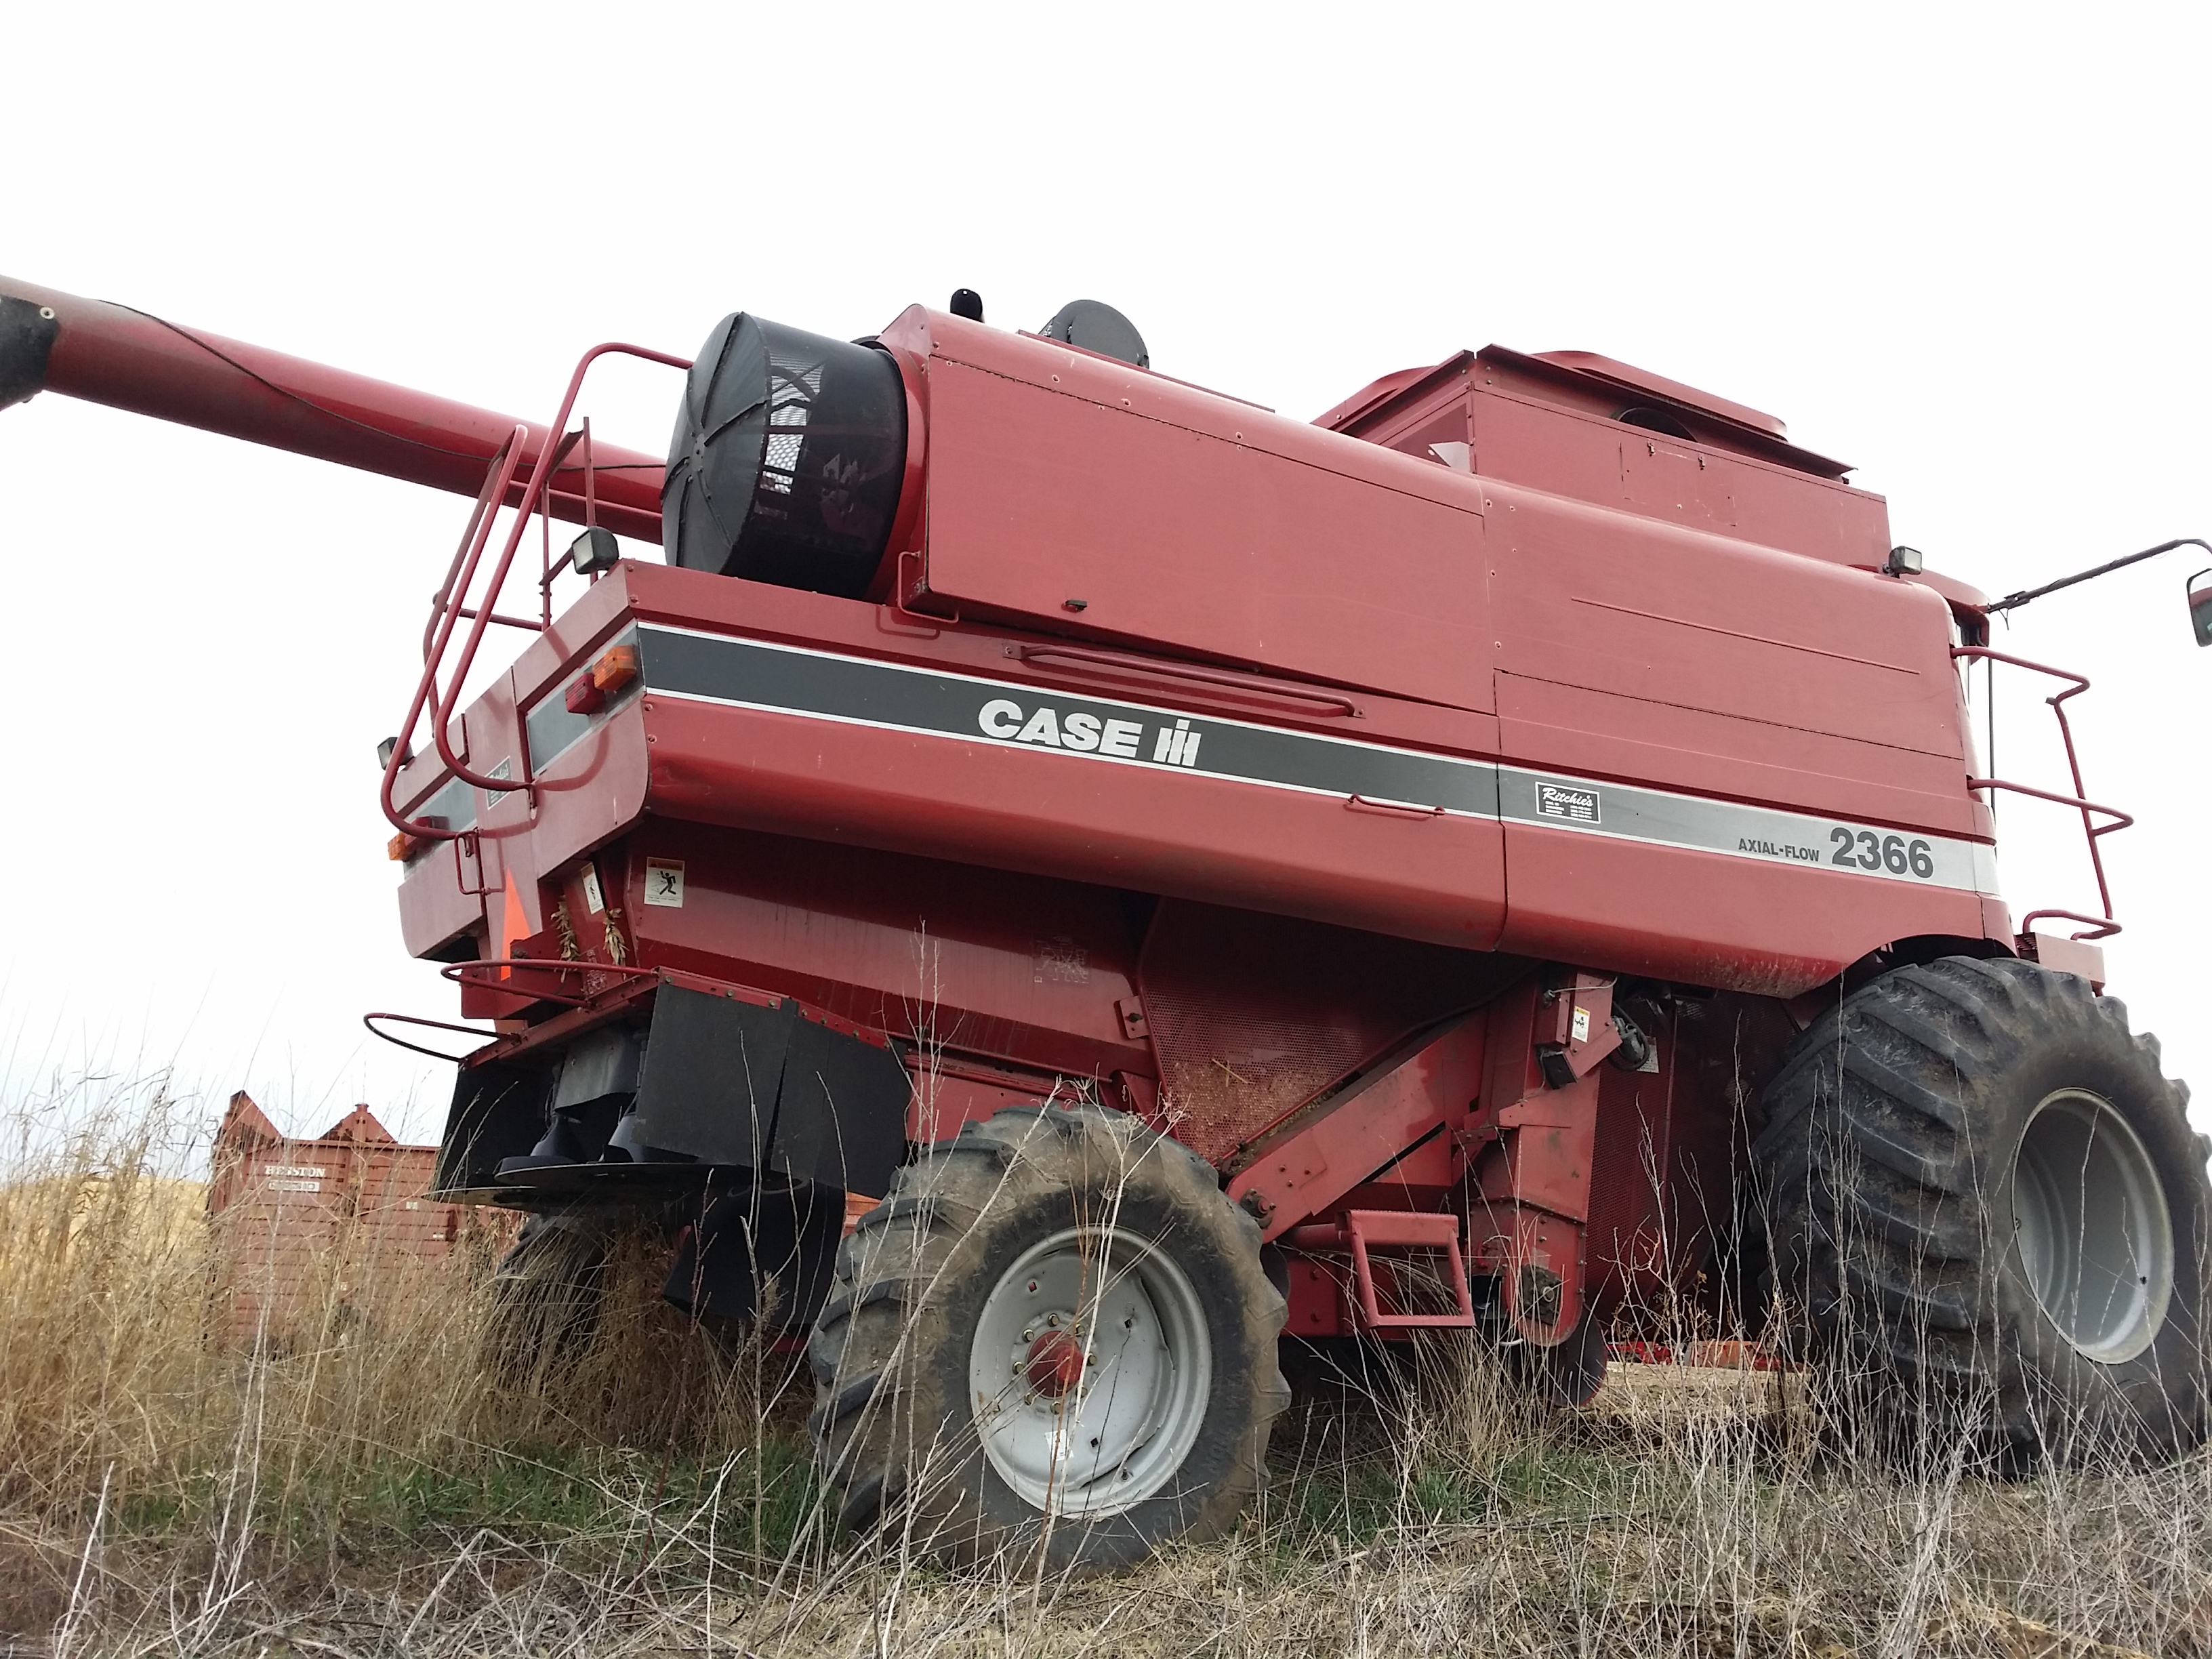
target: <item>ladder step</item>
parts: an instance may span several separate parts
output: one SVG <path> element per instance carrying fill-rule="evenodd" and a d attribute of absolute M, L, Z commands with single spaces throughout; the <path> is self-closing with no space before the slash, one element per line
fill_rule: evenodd
<path fill-rule="evenodd" d="M 1455 1215 L 1406 1212 L 1350 1211 L 1346 1213 L 1346 1229 L 1352 1249 L 1359 1316 L 1370 1328 L 1468 1328 L 1476 1322 L 1462 1248 L 1460 1218 Z M 1449 1314 L 1413 1314 L 1380 1310 L 1370 1255 L 1370 1249 L 1443 1251 L 1446 1257 L 1448 1281 L 1456 1298 L 1457 1312 Z"/>

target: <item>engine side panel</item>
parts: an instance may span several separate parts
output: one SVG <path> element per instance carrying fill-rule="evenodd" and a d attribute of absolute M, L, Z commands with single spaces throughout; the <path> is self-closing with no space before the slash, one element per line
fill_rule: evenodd
<path fill-rule="evenodd" d="M 1489 614 L 1479 490 L 1449 474 L 1419 478 L 1421 494 L 1401 488 L 1405 461 L 1252 409 L 1229 434 L 1207 431 L 1227 401 L 1153 380 L 1157 414 L 1139 413 L 1114 374 L 1066 349 L 1022 341 L 1030 350 L 988 370 L 941 355 L 928 364 L 930 438 L 927 569 L 932 600 L 1060 625 L 1078 616 L 1087 631 L 1469 709 L 1492 708 Z"/>

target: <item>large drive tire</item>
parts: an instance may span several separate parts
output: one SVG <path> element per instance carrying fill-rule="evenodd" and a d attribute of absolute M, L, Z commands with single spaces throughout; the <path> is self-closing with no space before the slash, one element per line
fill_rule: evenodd
<path fill-rule="evenodd" d="M 2069 1462 L 2103 1455 L 2160 1459 L 2201 1444 L 2206 1424 L 2208 1143 L 2187 1127 L 2185 1087 L 2163 1077 L 2155 1039 L 2130 1035 L 2124 1007 L 2077 978 L 2014 960 L 1945 959 L 1890 972 L 1846 997 L 1803 1033 L 1765 1093 L 1765 1124 L 1753 1147 L 1764 1182 L 1775 1280 L 1834 1413 L 1875 1428 L 1886 1445 L 1946 1454 L 1959 1445 L 2015 1469 L 2040 1455 Z"/>
<path fill-rule="evenodd" d="M 1125 1567 L 1168 1540 L 1213 1538 L 1230 1528 L 1258 1483 L 1272 1420 L 1289 1402 L 1277 1355 L 1286 1304 L 1263 1272 L 1257 1225 L 1220 1192 L 1212 1167 L 1126 1114 L 1089 1107 L 1004 1109 L 901 1170 L 886 1200 L 865 1217 L 841 1249 L 836 1278 L 809 1347 L 819 1389 L 811 1425 L 826 1485 L 847 1528 L 894 1527 L 917 1548 L 961 1564 L 995 1558 L 1076 1572 Z"/>

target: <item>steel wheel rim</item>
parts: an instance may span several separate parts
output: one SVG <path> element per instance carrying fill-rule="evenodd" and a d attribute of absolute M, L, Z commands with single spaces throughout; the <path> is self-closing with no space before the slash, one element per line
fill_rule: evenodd
<path fill-rule="evenodd" d="M 2163 1324 L 2174 1278 L 2174 1252 L 2170 1218 L 2157 1170 L 2140 1138 L 2110 1103 L 2084 1090 L 2057 1091 L 2040 1103 L 2024 1129 L 2014 1164 L 2014 1244 L 2027 1282 L 2047 1319 L 2076 1352 L 2110 1365 L 2133 1358 L 2151 1346 Z"/>
<path fill-rule="evenodd" d="M 970 1349 L 970 1391 L 980 1441 L 993 1468 L 1013 1491 L 1036 1509 L 1062 1518 L 1096 1519 L 1122 1512 L 1157 1494 L 1172 1480 L 1196 1441 L 1211 1394 L 1211 1342 L 1202 1308 L 1186 1273 L 1152 1243 L 1117 1228 L 1069 1228 L 1030 1248 L 1006 1270 L 985 1300 Z"/>

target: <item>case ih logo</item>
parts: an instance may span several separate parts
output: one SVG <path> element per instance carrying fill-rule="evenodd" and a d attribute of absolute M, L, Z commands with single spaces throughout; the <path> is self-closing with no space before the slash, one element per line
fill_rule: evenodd
<path fill-rule="evenodd" d="M 1601 821 L 1599 793 L 1595 789 L 1576 788 L 1540 781 L 1535 785 L 1536 808 L 1540 816 L 1576 823 L 1596 824 Z"/>
<path fill-rule="evenodd" d="M 1146 727 L 1139 721 L 1101 717 L 1080 709 L 1063 714 L 1048 705 L 1025 715 L 1021 705 L 1003 697 L 986 702 L 978 713 L 978 728 L 989 736 L 1019 742 L 1125 758 L 1141 758 Z M 1149 758 L 1160 763 L 1195 767 L 1202 733 L 1190 730 L 1188 719 L 1178 719 L 1172 727 L 1163 726 L 1154 732 Z"/>

